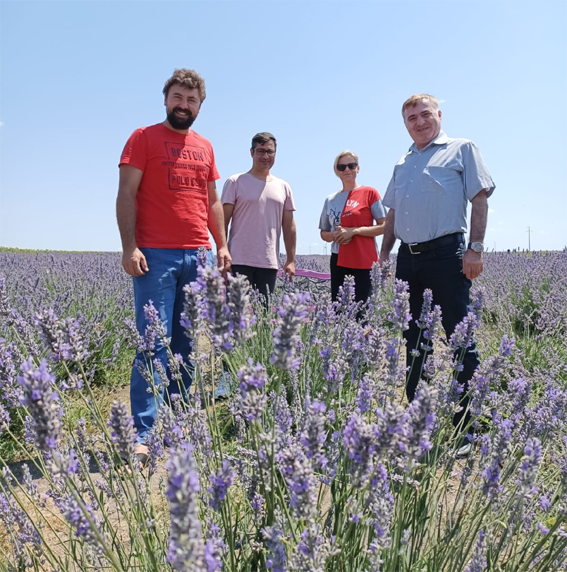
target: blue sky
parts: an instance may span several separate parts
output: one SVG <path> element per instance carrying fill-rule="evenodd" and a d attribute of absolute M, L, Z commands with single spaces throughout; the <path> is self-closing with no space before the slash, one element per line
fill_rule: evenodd
<path fill-rule="evenodd" d="M 162 85 L 176 67 L 195 68 L 207 81 L 207 98 L 193 128 L 213 143 L 222 185 L 227 176 L 250 169 L 249 142 L 255 132 L 269 130 L 278 138 L 278 154 L 273 172 L 291 183 L 297 207 L 298 253 L 325 253 L 317 225 L 325 197 L 341 187 L 331 167 L 337 152 L 349 147 L 360 155 L 359 183 L 374 186 L 383 196 L 395 163 L 411 144 L 400 114 L 401 103 L 412 93 L 430 92 L 442 100 L 443 128 L 450 136 L 470 138 L 479 146 L 498 188 L 491 199 L 486 244 L 489 249 L 527 248 L 529 226 L 532 249 L 560 249 L 567 245 L 567 191 L 565 137 L 567 130 L 567 2 L 538 0 L 533 2 L 510 1 L 380 2 L 275 2 L 1 1 L 0 11 L 0 246 L 45 249 L 120 251 L 115 215 L 119 153 L 135 128 L 164 120 Z"/>

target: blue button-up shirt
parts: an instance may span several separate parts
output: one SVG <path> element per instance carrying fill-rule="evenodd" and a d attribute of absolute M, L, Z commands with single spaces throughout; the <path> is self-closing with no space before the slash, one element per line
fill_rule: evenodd
<path fill-rule="evenodd" d="M 393 175 L 383 200 L 386 207 L 395 209 L 395 236 L 406 243 L 419 243 L 457 232 L 466 232 L 467 226 L 466 218 L 467 202 L 471 200 L 484 188 L 490 197 L 495 186 L 476 145 L 471 140 L 449 138 L 442 130 L 436 138 L 420 151 L 414 143 L 395 166 Z"/>

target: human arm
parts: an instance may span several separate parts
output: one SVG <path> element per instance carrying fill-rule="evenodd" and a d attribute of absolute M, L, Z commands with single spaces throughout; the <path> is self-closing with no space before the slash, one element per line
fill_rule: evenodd
<path fill-rule="evenodd" d="M 333 234 L 333 240 L 340 244 L 348 244 L 354 236 L 375 237 L 383 234 L 385 225 L 385 217 L 376 220 L 376 224 L 371 226 L 349 227 L 338 226 L 336 231 Z"/>
<path fill-rule="evenodd" d="M 291 279 L 295 274 L 295 263 L 296 241 L 296 227 L 292 210 L 284 210 L 282 220 L 282 228 L 284 243 L 286 250 L 287 259 L 284 267 L 284 271 Z"/>
<path fill-rule="evenodd" d="M 222 205 L 224 217 L 225 236 L 228 237 L 228 230 L 231 219 L 233 214 L 234 208 L 234 204 L 226 203 Z"/>
<path fill-rule="evenodd" d="M 218 266 L 223 273 L 229 270 L 232 262 L 230 254 L 228 250 L 226 238 L 223 208 L 217 193 L 215 181 L 210 181 L 207 183 L 209 204 L 208 223 L 208 227 L 212 235 L 217 247 L 217 256 Z"/>
<path fill-rule="evenodd" d="M 488 196 L 486 189 L 482 189 L 471 201 L 470 242 L 483 242 L 485 235 L 487 223 L 488 204 L 487 201 Z M 467 249 L 463 258 L 463 272 L 468 279 L 473 279 L 478 277 L 483 271 L 483 256 L 482 252 L 476 252 L 471 249 Z"/>
<path fill-rule="evenodd" d="M 145 257 L 137 246 L 136 239 L 136 197 L 143 174 L 143 171 L 129 164 L 121 164 L 119 171 L 119 186 L 116 204 L 116 211 L 117 221 L 121 238 L 123 254 L 122 259 L 122 265 L 127 274 L 134 276 L 140 276 L 149 270 Z"/>
<path fill-rule="evenodd" d="M 381 265 L 388 260 L 392 249 L 396 241 L 394 230 L 395 216 L 395 209 L 391 208 L 388 212 L 386 216 L 382 244 L 379 259 Z"/>

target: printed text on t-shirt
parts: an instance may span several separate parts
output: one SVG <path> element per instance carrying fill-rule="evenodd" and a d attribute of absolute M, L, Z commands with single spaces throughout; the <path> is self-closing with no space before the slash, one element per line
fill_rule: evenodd
<path fill-rule="evenodd" d="M 175 142 L 165 142 L 166 151 L 169 161 L 163 161 L 163 165 L 168 167 L 168 185 L 170 190 L 179 191 L 185 191 L 206 192 L 209 169 L 209 165 L 205 163 L 205 154 L 203 149 L 190 145 L 181 145 Z"/>

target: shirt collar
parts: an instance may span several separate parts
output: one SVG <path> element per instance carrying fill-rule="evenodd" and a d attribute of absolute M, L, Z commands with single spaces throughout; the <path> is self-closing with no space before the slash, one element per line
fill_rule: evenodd
<path fill-rule="evenodd" d="M 420 150 L 423 151 L 433 145 L 442 145 L 448 143 L 449 139 L 445 132 L 441 130 L 436 138 L 430 142 L 427 146 Z M 416 153 L 420 151 L 414 142 L 409 149 L 409 152 L 413 152 Z"/>

